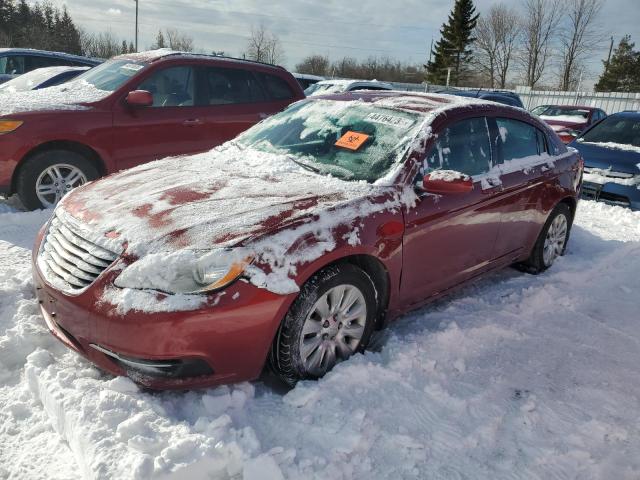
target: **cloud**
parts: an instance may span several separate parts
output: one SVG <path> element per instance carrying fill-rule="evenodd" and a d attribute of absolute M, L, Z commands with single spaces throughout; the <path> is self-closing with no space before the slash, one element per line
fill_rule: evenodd
<path fill-rule="evenodd" d="M 114 8 L 110 8 L 107 10 L 107 14 L 116 16 L 121 15 L 122 11 L 120 9 Z"/>

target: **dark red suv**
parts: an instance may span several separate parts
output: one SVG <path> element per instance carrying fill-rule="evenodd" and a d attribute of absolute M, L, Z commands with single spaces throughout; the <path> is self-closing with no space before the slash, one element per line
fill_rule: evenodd
<path fill-rule="evenodd" d="M 34 92 L 0 95 L 0 193 L 18 193 L 26 207 L 31 209 L 54 206 L 68 190 L 106 174 L 164 157 L 201 152 L 223 143 L 268 116 L 280 111 L 292 102 L 304 97 L 301 88 L 291 74 L 281 67 L 231 58 L 179 53 L 166 50 L 159 50 L 117 57 L 89 71 L 70 84 Z"/>

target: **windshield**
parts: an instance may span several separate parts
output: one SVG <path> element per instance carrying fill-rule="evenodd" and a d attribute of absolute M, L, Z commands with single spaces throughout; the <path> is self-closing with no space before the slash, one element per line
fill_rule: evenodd
<path fill-rule="evenodd" d="M 348 102 L 319 100 L 301 102 L 253 127 L 238 138 L 238 143 L 263 151 L 288 155 L 292 161 L 320 174 L 329 174 L 346 180 L 374 182 L 385 175 L 393 165 L 402 159 L 411 140 L 415 135 L 420 123 L 421 114 L 382 108 L 362 102 Z"/>
<path fill-rule="evenodd" d="M 330 93 L 340 93 L 345 90 L 346 84 L 322 83 L 317 83 L 308 87 L 304 92 L 306 96 L 319 95 Z"/>
<path fill-rule="evenodd" d="M 59 74 L 61 69 L 55 67 L 53 68 L 48 68 L 38 69 L 31 71 L 0 85 L 0 92 L 10 92 L 27 91 L 33 89 L 47 80 Z"/>
<path fill-rule="evenodd" d="M 540 114 L 539 114 L 541 118 L 550 118 L 561 121 L 565 121 L 577 123 L 583 123 L 587 121 L 590 113 L 589 110 L 549 107 Z"/>
<path fill-rule="evenodd" d="M 578 141 L 597 143 L 614 143 L 633 146 L 640 147 L 640 120 L 634 118 L 610 116 L 605 119 L 584 134 Z"/>
<path fill-rule="evenodd" d="M 109 61 L 93 68 L 77 78 L 77 80 L 86 82 L 101 90 L 106 91 L 113 92 L 141 70 L 147 66 L 145 62 L 122 59 Z"/>

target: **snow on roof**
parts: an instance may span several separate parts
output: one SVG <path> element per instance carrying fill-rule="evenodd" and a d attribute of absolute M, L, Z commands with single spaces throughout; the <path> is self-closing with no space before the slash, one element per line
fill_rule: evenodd
<path fill-rule="evenodd" d="M 181 51 L 173 50 L 169 48 L 162 48 L 160 49 L 144 51 L 136 53 L 129 53 L 120 55 L 113 58 L 118 59 L 127 59 L 139 61 L 145 61 L 149 62 L 171 55 L 176 55 L 180 54 L 189 55 L 189 52 L 185 52 Z"/>

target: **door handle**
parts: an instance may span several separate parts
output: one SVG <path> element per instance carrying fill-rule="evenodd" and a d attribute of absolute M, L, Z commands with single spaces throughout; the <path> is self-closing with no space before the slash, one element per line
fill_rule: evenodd
<path fill-rule="evenodd" d="M 202 120 L 201 120 L 197 118 L 195 119 L 188 119 L 184 121 L 183 120 L 183 125 L 187 127 L 191 127 L 198 126 L 203 124 Z"/>

